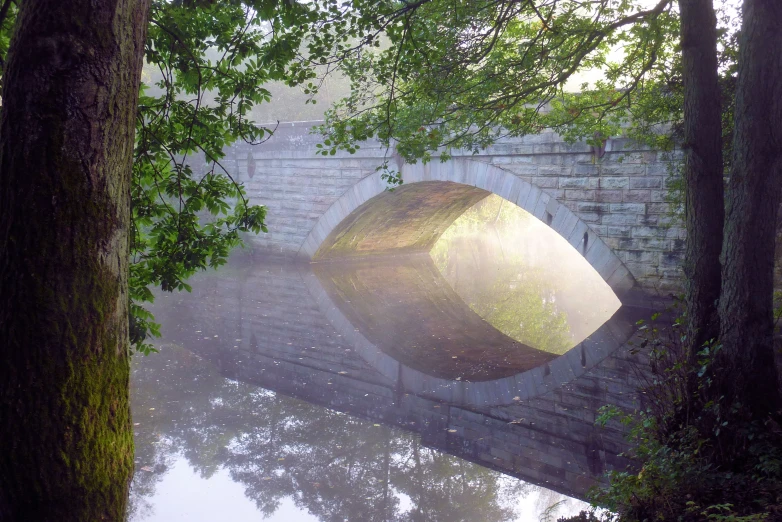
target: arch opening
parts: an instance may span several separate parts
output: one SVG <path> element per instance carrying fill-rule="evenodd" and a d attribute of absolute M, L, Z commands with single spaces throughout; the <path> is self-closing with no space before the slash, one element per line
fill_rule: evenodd
<path fill-rule="evenodd" d="M 323 261 L 345 257 L 359 257 L 373 255 L 392 255 L 427 251 L 454 220 L 471 206 L 492 193 L 523 209 L 548 226 L 577 249 L 621 300 L 636 286 L 633 276 L 620 259 L 589 225 L 548 193 L 511 173 L 493 165 L 463 158 L 456 158 L 444 163 L 403 165 L 401 169 L 405 185 L 391 191 L 378 172 L 367 176 L 342 195 L 316 223 L 299 250 L 299 256 L 305 260 Z M 371 209 L 374 204 L 386 211 L 373 213 Z M 399 205 L 400 200 L 408 200 L 407 204 Z"/>
<path fill-rule="evenodd" d="M 599 352 L 607 355 L 617 344 L 613 314 L 622 305 L 618 297 L 633 286 L 635 281 L 619 259 L 589 226 L 547 193 L 508 172 L 487 164 L 455 159 L 451 165 L 404 166 L 404 185 L 390 192 L 377 174 L 365 178 L 331 207 L 312 232 L 299 252 L 314 262 L 313 269 L 328 293 L 340 297 L 328 300 L 339 309 L 334 320 L 358 325 L 355 331 L 369 361 L 391 374 L 399 364 L 423 378 L 427 388 L 462 378 L 464 382 L 516 380 L 529 384 L 530 374 L 561 381 L 566 374 L 580 374 Z M 388 295 L 399 304 L 391 314 L 370 303 L 389 288 L 385 282 L 370 290 L 369 277 L 375 282 L 394 272 L 387 265 L 424 257 L 443 285 L 448 287 L 450 298 L 421 300 L 426 306 L 405 306 L 404 297 L 392 295 L 416 292 L 418 274 L 390 287 Z M 466 342 L 447 343 L 439 342 L 478 320 L 490 334 L 477 335 L 494 339 L 491 355 L 468 332 L 461 336 Z M 474 224 L 465 238 L 462 222 L 474 219 L 476 213 L 485 215 L 479 227 Z M 498 231 L 497 221 L 525 225 L 527 230 Z M 547 279 L 546 268 L 562 277 L 555 286 L 541 284 Z M 406 347 L 403 334 L 413 330 L 418 329 L 415 342 Z M 533 245 L 528 239 L 531 230 L 544 236 Z M 469 369 L 472 361 L 488 361 L 481 370 Z M 470 245 L 466 252 L 459 253 L 453 242 Z M 417 323 L 428 323 L 432 328 L 418 328 Z M 454 302 L 453 295 L 462 305 L 445 306 Z M 467 274 L 460 281 L 456 273 Z"/>
<path fill-rule="evenodd" d="M 621 306 L 619 299 L 582 255 L 584 244 L 577 250 L 548 226 L 524 210 L 492 193 L 474 205 L 452 223 L 430 250 L 430 256 L 443 277 L 470 309 L 500 332 L 520 343 L 544 352 L 561 355 L 576 345 L 607 321 Z"/>

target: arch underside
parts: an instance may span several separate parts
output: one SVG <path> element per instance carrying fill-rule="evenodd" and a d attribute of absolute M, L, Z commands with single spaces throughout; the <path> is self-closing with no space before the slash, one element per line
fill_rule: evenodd
<path fill-rule="evenodd" d="M 391 191 L 382 192 L 354 211 L 331 232 L 314 256 L 312 260 L 323 260 L 350 257 L 360 257 L 428 252 L 451 224 L 468 209 L 489 195 L 488 191 L 471 186 L 454 183 L 430 181 L 403 185 Z"/>

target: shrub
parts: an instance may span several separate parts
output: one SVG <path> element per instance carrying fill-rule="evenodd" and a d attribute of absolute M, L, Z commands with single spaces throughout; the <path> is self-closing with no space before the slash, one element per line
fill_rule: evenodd
<path fill-rule="evenodd" d="M 655 315 L 650 323 L 642 325 L 642 342 L 637 349 L 649 352 L 649 368 L 638 368 L 644 407 L 640 410 L 629 414 L 612 407 L 602 407 L 597 423 L 603 425 L 613 418 L 628 426 L 632 450 L 628 454 L 637 465 L 634 469 L 609 472 L 609 486 L 591 492 L 592 503 L 609 511 L 584 513 L 559 522 L 729 521 L 738 522 L 782 520 L 782 431 L 777 419 L 753 420 L 742 404 L 720 395 L 712 377 L 711 364 L 720 349 L 719 342 L 706 343 L 698 353 L 691 356 L 686 352 L 681 334 L 681 320 L 676 320 L 670 328 L 659 328 L 656 322 L 659 316 Z"/>

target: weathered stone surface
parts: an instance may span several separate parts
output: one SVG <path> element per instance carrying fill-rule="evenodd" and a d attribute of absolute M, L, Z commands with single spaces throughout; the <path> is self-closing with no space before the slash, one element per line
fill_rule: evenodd
<path fill-rule="evenodd" d="M 404 189 L 424 181 L 442 184 L 445 194 L 447 185 L 458 183 L 495 193 L 524 208 L 543 221 L 551 199 L 565 207 L 598 238 L 604 239 L 617 259 L 624 260 L 633 256 L 629 251 L 665 252 L 671 261 L 681 257 L 685 232 L 669 218 L 670 207 L 666 202 L 670 156 L 643 149 L 624 139 L 609 139 L 606 156 L 595 159 L 584 144 L 567 145 L 555 134 L 549 132 L 542 135 L 503 140 L 476 156 L 469 151 L 456 151 L 447 163 L 404 165 L 394 157 L 390 157 L 391 168 L 400 168 L 405 182 Z M 272 140 L 257 146 L 239 144 L 229 148 L 224 163 L 235 178 L 245 184 L 252 203 L 265 204 L 269 210 L 267 221 L 270 233 L 247 238 L 256 251 L 288 257 L 312 258 L 330 234 L 354 211 L 387 188 L 376 169 L 392 152 L 374 141 L 364 144 L 354 156 L 343 152 L 327 157 L 315 155 L 318 137 L 308 134 L 311 123 L 281 124 Z M 634 283 L 650 291 L 676 287 L 681 281 L 680 272 L 658 266 L 660 256 L 650 255 L 625 267 Z M 433 214 L 443 219 L 438 225 L 411 220 L 405 226 L 425 229 L 430 239 L 457 215 L 457 205 Z M 384 237 L 394 237 L 397 244 L 411 241 L 416 231 L 396 227 L 387 230 Z M 379 249 L 381 234 L 362 245 L 371 251 Z M 251 172 L 248 165 L 248 154 L 255 159 L 255 169 Z M 378 217 L 376 233 L 383 227 L 383 220 Z M 387 206 L 386 211 L 394 214 L 393 206 Z M 359 241 L 343 237 L 343 241 Z"/>

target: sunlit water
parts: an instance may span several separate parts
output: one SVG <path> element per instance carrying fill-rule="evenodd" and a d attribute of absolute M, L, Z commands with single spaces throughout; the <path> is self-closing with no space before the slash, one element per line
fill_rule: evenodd
<path fill-rule="evenodd" d="M 435 245 L 430 254 L 438 269 L 458 295 L 480 316 L 503 333 L 529 346 L 560 355 L 574 346 L 603 324 L 620 306 L 619 299 L 589 264 L 566 240 L 523 209 L 492 193 L 457 219 Z"/>
<path fill-rule="evenodd" d="M 582 497 L 615 457 L 621 436 L 598 433 L 590 421 L 601 397 L 589 389 L 562 405 L 544 399 L 483 408 L 414 391 L 409 376 L 418 373 L 448 382 L 495 382 L 549 362 L 581 341 L 613 315 L 620 302 L 580 255 L 546 226 L 514 206 L 489 197 L 459 218 L 427 256 L 301 266 L 267 259 L 236 258 L 223 270 L 196 277 L 193 294 L 160 296 L 155 308 L 164 334 L 159 354 L 133 358 L 132 403 L 136 438 L 136 470 L 131 497 L 130 520 L 415 521 L 552 521 L 587 507 L 565 493 Z M 394 360 L 399 373 L 383 371 Z M 588 414 L 567 413 L 586 406 Z"/>

